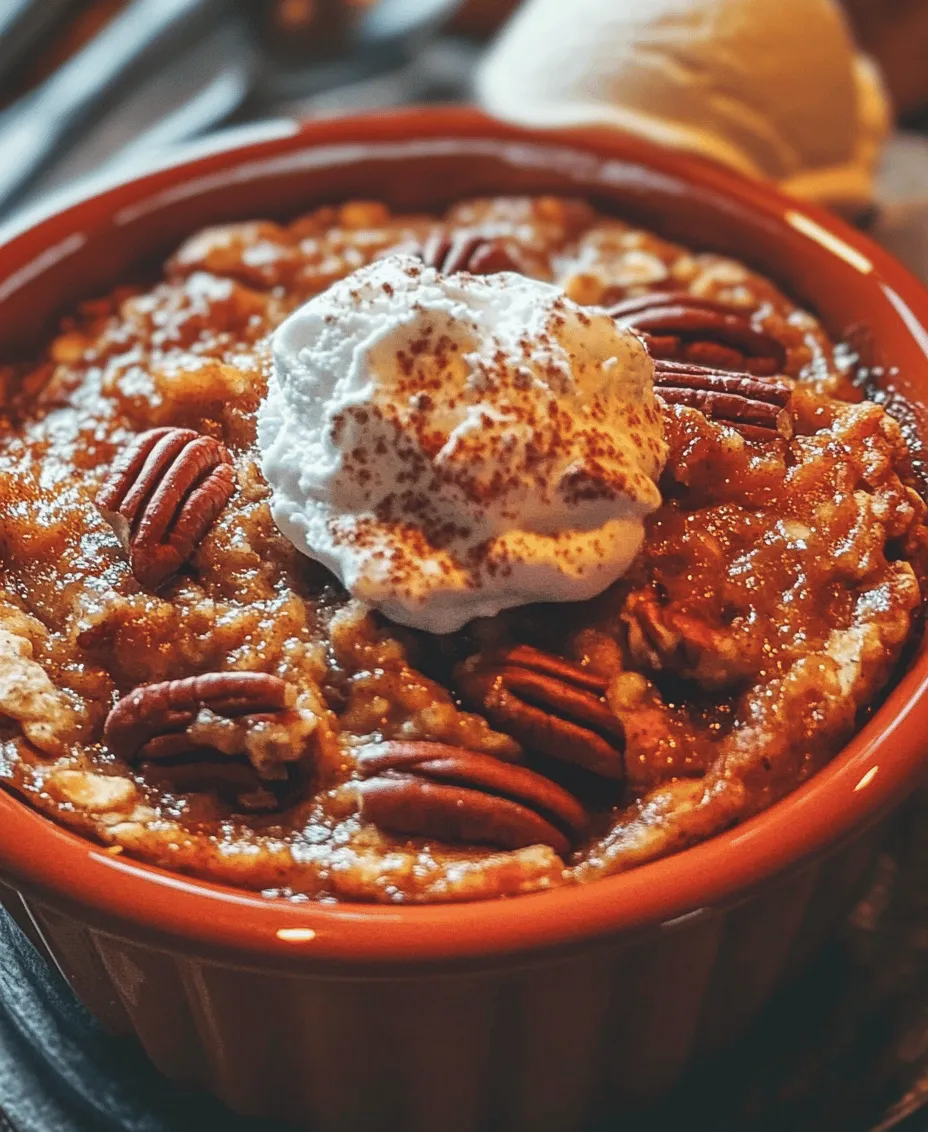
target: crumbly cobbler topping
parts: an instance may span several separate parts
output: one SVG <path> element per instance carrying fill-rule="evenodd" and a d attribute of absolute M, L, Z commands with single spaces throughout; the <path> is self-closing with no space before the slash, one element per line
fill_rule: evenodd
<path fill-rule="evenodd" d="M 42 811 L 119 851 L 179 871 L 283 896 L 392 901 L 460 900 L 507 895 L 598 878 L 677 850 L 741 821 L 803 782 L 839 750 L 882 694 L 919 625 L 926 569 L 925 511 L 900 425 L 857 387 L 822 328 L 763 279 L 730 259 L 687 251 L 571 200 L 509 198 L 462 202 L 442 218 L 394 215 L 370 202 L 320 210 L 285 227 L 263 221 L 209 230 L 185 243 L 153 286 L 124 287 L 78 308 L 37 363 L 0 369 L 0 778 Z M 267 391 L 268 336 L 294 308 L 359 267 L 400 248 L 445 271 L 514 271 L 558 285 L 573 302 L 604 308 L 643 334 L 656 363 L 669 455 L 643 548 L 624 577 L 592 601 L 521 607 L 441 637 L 399 627 L 349 598 L 325 569 L 301 555 L 275 528 L 256 452 L 256 412 Z"/>

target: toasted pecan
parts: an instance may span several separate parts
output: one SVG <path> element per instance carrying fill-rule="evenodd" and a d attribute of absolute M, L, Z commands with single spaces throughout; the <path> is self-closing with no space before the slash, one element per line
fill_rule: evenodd
<path fill-rule="evenodd" d="M 233 798 L 247 810 L 276 809 L 279 798 L 272 790 L 287 786 L 288 774 L 284 766 L 277 767 L 270 782 L 268 767 L 258 768 L 239 754 L 229 754 L 217 741 L 213 744 L 203 741 L 208 729 L 194 727 L 207 711 L 211 716 L 256 726 L 286 713 L 295 697 L 290 686 L 280 678 L 263 672 L 216 672 L 183 679 L 140 686 L 118 701 L 104 723 L 104 741 L 117 756 L 141 765 L 147 782 L 167 786 L 178 793 L 210 791 Z"/>
<path fill-rule="evenodd" d="M 713 368 L 759 375 L 772 375 L 783 372 L 787 361 L 786 348 L 776 337 L 756 327 L 742 311 L 719 302 L 684 293 L 651 293 L 624 300 L 610 308 L 609 312 L 619 325 L 635 329 L 647 337 L 650 355 L 659 359 L 688 362 Z"/>
<path fill-rule="evenodd" d="M 787 439 L 792 435 L 792 422 L 787 409 L 792 391 L 789 383 L 781 379 L 757 377 L 746 373 L 734 373 L 678 362 L 659 360 L 655 362 L 655 391 L 668 404 L 684 405 L 700 410 L 708 417 L 730 426 L 750 440 L 768 440 L 780 437 Z"/>
<path fill-rule="evenodd" d="M 97 506 L 113 527 L 128 552 L 133 572 L 142 585 L 157 589 L 188 560 L 234 492 L 235 477 L 228 452 L 217 440 L 183 428 L 159 428 L 140 434 L 114 463 L 96 498 Z"/>
<path fill-rule="evenodd" d="M 359 785 L 363 813 L 375 824 L 394 833 L 433 837 L 448 842 L 487 844 L 501 849 L 515 849 L 534 844 L 547 844 L 564 857 L 586 828 L 588 818 L 582 806 L 571 794 L 548 779 L 524 767 L 516 766 L 483 754 L 435 742 L 395 741 L 372 746 L 362 752 L 357 763 L 364 780 Z"/>
<path fill-rule="evenodd" d="M 290 706 L 293 691 L 283 679 L 266 673 L 234 671 L 209 673 L 183 679 L 142 685 L 120 699 L 107 716 L 104 727 L 104 739 L 115 754 L 129 761 L 140 761 L 147 758 L 172 757 L 192 747 L 186 733 L 204 708 L 226 719 L 280 712 Z"/>
<path fill-rule="evenodd" d="M 465 230 L 452 234 L 435 232 L 425 240 L 419 253 L 426 265 L 434 267 L 445 274 L 466 271 L 472 274 L 486 275 L 504 271 L 517 271 L 518 267 L 503 243 L 498 239 L 474 231 Z"/>
<path fill-rule="evenodd" d="M 621 726 L 603 697 L 608 682 L 597 674 L 532 647 L 522 645 L 480 653 L 459 665 L 455 672 L 455 682 L 465 701 L 475 709 L 483 711 L 494 726 L 517 739 L 523 746 L 558 760 L 578 765 L 599 775 L 616 780 L 624 779 L 623 738 Z"/>

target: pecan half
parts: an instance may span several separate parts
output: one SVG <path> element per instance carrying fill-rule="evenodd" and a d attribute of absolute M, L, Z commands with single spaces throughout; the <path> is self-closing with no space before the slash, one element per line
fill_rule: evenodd
<path fill-rule="evenodd" d="M 630 594 L 621 616 L 627 631 L 627 645 L 631 660 L 642 671 L 665 671 L 694 682 L 711 691 L 717 691 L 741 682 L 756 672 L 759 659 L 731 632 L 661 599 L 651 590 Z"/>
<path fill-rule="evenodd" d="M 259 801 L 273 799 L 267 788 L 271 770 L 265 766 L 262 773 L 238 752 L 228 753 L 221 728 L 214 731 L 215 741 L 203 740 L 212 733 L 208 727 L 197 726 L 203 717 L 231 721 L 255 727 L 278 717 L 291 708 L 295 696 L 289 684 L 274 675 L 250 672 L 217 672 L 179 680 L 143 685 L 123 697 L 111 710 L 104 724 L 104 739 L 113 753 L 129 762 L 143 764 L 149 782 L 168 784 L 180 792 L 211 789 L 240 796 L 254 796 L 250 808 L 269 808 Z M 281 764 L 272 777 L 281 783 L 287 779 L 286 769 Z"/>
<path fill-rule="evenodd" d="M 104 740 L 116 755 L 130 762 L 174 756 L 197 748 L 186 732 L 204 709 L 224 718 L 253 717 L 282 711 L 290 707 L 293 698 L 290 686 L 281 678 L 265 673 L 235 671 L 210 673 L 198 676 L 140 686 L 118 701 L 108 715 L 104 727 Z"/>
<path fill-rule="evenodd" d="M 754 326 L 742 312 L 719 302 L 683 293 L 652 293 L 625 300 L 610 308 L 609 313 L 622 326 L 635 329 L 646 336 L 650 353 L 656 358 L 689 362 L 718 369 L 746 372 L 756 375 L 771 375 L 783 372 L 787 359 L 786 349 L 778 339 Z"/>
<path fill-rule="evenodd" d="M 363 814 L 377 826 L 395 833 L 439 838 L 443 841 L 485 844 L 504 849 L 515 849 L 535 844 L 547 844 L 563 857 L 585 830 L 588 817 L 579 802 L 563 788 L 531 770 L 497 760 L 490 756 L 435 742 L 392 741 L 362 750 L 357 764 L 364 780 L 359 785 Z"/>
<path fill-rule="evenodd" d="M 218 441 L 188 429 L 158 428 L 139 435 L 114 463 L 96 498 L 97 506 L 113 527 L 129 554 L 133 573 L 142 585 L 157 589 L 190 558 L 231 496 L 236 482 L 229 454 Z"/>
<path fill-rule="evenodd" d="M 679 362 L 660 360 L 655 362 L 654 390 L 667 403 L 687 406 L 700 410 L 708 417 L 732 427 L 750 440 L 768 440 L 778 437 L 788 439 L 792 434 L 792 421 L 786 409 L 791 395 L 791 386 L 785 381 L 773 378 L 762 378 L 744 373 L 732 373 Z"/>
<path fill-rule="evenodd" d="M 484 275 L 505 271 L 517 271 L 518 267 L 502 242 L 497 239 L 475 232 L 464 230 L 452 235 L 438 232 L 434 233 L 426 239 L 419 253 L 426 265 L 434 267 L 446 275 L 462 271 Z"/>
<path fill-rule="evenodd" d="M 519 646 L 477 654 L 458 666 L 455 672 L 456 685 L 467 705 L 484 713 L 495 728 L 509 734 L 529 749 L 561 761 L 572 763 L 609 779 L 624 779 L 623 736 L 621 726 L 603 697 L 609 681 L 595 673 L 526 645 Z"/>

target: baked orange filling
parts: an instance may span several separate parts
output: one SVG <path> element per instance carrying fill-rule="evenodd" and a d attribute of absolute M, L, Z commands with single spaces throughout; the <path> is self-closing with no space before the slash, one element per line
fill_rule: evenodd
<path fill-rule="evenodd" d="M 749 818 L 804 782 L 839 751 L 879 701 L 920 630 L 928 548 L 916 445 L 857 379 L 853 356 L 765 279 L 726 257 L 694 253 L 571 200 L 506 198 L 462 202 L 442 217 L 395 215 L 368 201 L 317 211 L 286 226 L 257 221 L 196 234 L 168 262 L 160 282 L 122 287 L 78 307 L 35 364 L 0 367 L 0 779 L 41 811 L 103 844 L 155 865 L 281 897 L 395 902 L 482 899 L 595 880 L 684 848 Z M 300 306 L 365 266 L 395 255 L 420 262 L 429 279 L 494 277 L 487 300 L 504 304 L 517 275 L 555 285 L 554 322 L 568 306 L 614 322 L 648 366 L 666 451 L 652 504 L 630 470 L 645 538 L 623 574 L 591 598 L 514 605 L 445 633 L 403 624 L 347 592 L 333 572 L 296 547 L 276 524 L 257 435 L 272 368 L 270 336 Z M 615 473 L 572 482 L 570 507 L 595 506 Z M 416 527 L 423 557 L 444 549 L 462 533 Z"/>

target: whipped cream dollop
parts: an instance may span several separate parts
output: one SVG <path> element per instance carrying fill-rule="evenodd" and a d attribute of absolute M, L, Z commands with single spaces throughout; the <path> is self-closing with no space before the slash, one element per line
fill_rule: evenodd
<path fill-rule="evenodd" d="M 436 633 L 452 632 L 473 619 L 526 603 L 584 600 L 601 591 L 627 570 L 643 540 L 643 519 L 661 503 L 656 482 L 666 457 L 660 410 L 653 393 L 653 366 L 641 341 L 602 312 L 578 306 L 551 285 L 507 272 L 484 277 L 461 273 L 444 276 L 412 256 L 396 255 L 364 267 L 306 303 L 283 323 L 272 339 L 273 363 L 268 395 L 259 415 L 259 445 L 275 523 L 296 547 L 332 570 L 352 594 L 400 623 Z"/>

